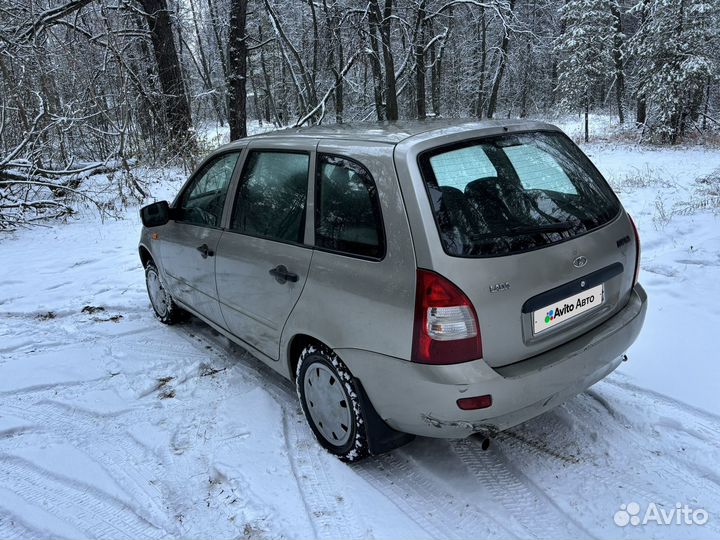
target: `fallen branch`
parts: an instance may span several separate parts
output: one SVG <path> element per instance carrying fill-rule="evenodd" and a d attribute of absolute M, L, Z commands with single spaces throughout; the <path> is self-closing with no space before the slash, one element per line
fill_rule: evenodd
<path fill-rule="evenodd" d="M 43 187 L 47 187 L 54 191 L 55 190 L 66 191 L 78 196 L 78 197 L 92 203 L 97 208 L 101 215 L 105 215 L 107 213 L 103 205 L 88 195 L 78 190 L 71 187 L 56 183 L 32 180 L 0 180 L 0 186 L 5 185 L 23 185 Z"/>

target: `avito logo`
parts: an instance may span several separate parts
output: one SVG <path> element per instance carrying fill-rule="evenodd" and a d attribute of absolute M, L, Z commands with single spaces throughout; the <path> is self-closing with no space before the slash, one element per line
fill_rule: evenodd
<path fill-rule="evenodd" d="M 571 313 L 576 309 L 584 308 L 594 303 L 596 295 L 592 294 L 583 298 L 578 298 L 575 303 L 566 303 L 561 307 L 556 307 L 547 312 L 544 320 L 546 324 L 548 324 L 555 319 Z"/>
<path fill-rule="evenodd" d="M 556 307 L 547 312 L 545 319 L 546 324 L 555 319 L 572 312 L 575 308 L 574 304 L 569 304 L 565 303 L 562 307 Z"/>

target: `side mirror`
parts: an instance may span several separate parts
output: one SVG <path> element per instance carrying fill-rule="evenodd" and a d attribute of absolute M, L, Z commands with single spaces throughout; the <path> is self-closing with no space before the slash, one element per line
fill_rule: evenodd
<path fill-rule="evenodd" d="M 155 227 L 165 225 L 170 219 L 170 214 L 171 212 L 167 201 L 160 201 L 146 206 L 141 209 L 140 212 L 142 222 L 145 227 Z"/>

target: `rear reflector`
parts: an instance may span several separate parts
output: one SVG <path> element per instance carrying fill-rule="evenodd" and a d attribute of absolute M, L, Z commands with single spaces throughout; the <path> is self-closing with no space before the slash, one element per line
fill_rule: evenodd
<path fill-rule="evenodd" d="M 484 395 L 482 396 L 473 397 L 467 398 L 462 398 L 457 400 L 457 404 L 460 409 L 465 410 L 474 410 L 488 408 L 492 405 L 492 395 Z"/>
<path fill-rule="evenodd" d="M 442 276 L 432 271 L 417 269 L 416 297 L 412 360 L 416 362 L 430 364 L 454 364 L 482 358 L 482 350 L 479 327 L 474 307 L 468 298 L 458 287 Z"/>

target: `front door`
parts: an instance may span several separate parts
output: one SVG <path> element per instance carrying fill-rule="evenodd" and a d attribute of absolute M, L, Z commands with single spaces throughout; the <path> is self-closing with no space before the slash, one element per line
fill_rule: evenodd
<path fill-rule="evenodd" d="M 273 359 L 278 359 L 280 337 L 285 323 L 299 297 L 307 277 L 313 251 L 305 236 L 309 178 L 315 142 L 308 141 L 290 150 L 266 142 L 258 141 L 250 146 L 239 182 L 228 230 L 224 232 L 217 247 L 216 264 L 216 278 L 221 310 L 228 329 L 246 342 Z"/>
<path fill-rule="evenodd" d="M 212 158 L 200 168 L 177 199 L 174 208 L 176 220 L 169 222 L 163 229 L 161 235 L 161 257 L 171 294 L 179 301 L 216 323 L 222 325 L 222 316 L 218 305 L 215 278 L 215 255 L 222 232 L 220 225 L 229 185 L 241 151 L 232 151 Z"/>

